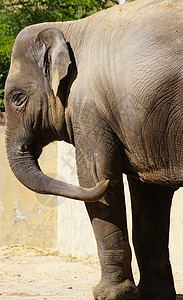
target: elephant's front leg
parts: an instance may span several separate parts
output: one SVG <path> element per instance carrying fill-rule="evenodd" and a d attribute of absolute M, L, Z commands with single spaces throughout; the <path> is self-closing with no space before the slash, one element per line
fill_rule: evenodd
<path fill-rule="evenodd" d="M 92 204 L 87 204 L 87 208 L 91 219 L 98 247 L 98 250 L 101 267 L 101 279 L 99 284 L 94 289 L 94 295 L 95 299 L 117 300 L 120 299 L 137 299 L 137 292 L 132 275 L 131 264 L 131 251 L 128 240 L 126 220 L 126 212 L 124 198 L 123 187 L 122 182 L 117 182 L 112 188 L 112 185 L 109 192 L 105 199 L 107 204 L 100 202 Z"/>
<path fill-rule="evenodd" d="M 101 201 L 94 203 L 87 203 L 86 205 L 92 224 L 97 243 L 101 269 L 101 279 L 98 285 L 94 289 L 93 291 L 95 299 L 115 300 L 130 299 L 128 300 L 137 299 L 137 290 L 134 283 L 131 267 L 131 250 L 129 245 L 126 220 L 126 212 L 122 179 L 120 174 L 118 181 L 117 179 L 112 179 L 108 193 Z M 78 170 L 79 180 L 81 185 L 87 187 L 95 185 L 95 181 L 91 171 L 87 168 L 87 164 L 80 164 L 81 160 L 78 160 L 77 167 L 78 165 Z"/>
<path fill-rule="evenodd" d="M 168 246 L 169 236 L 169 223 L 171 203 L 174 191 L 173 189 L 152 184 L 143 183 L 133 178 L 129 178 L 129 184 L 131 193 L 133 217 L 133 241 L 140 271 L 139 296 L 139 300 L 175 300 L 176 296 L 174 286 L 169 256 Z"/>
<path fill-rule="evenodd" d="M 137 290 L 133 279 L 131 267 L 131 250 L 129 245 L 126 218 L 126 212 L 123 185 L 122 177 L 123 165 L 123 146 L 103 118 L 96 117 L 96 111 L 89 107 L 82 116 L 82 121 L 75 125 L 75 142 L 77 169 L 80 185 L 84 187 L 90 187 L 95 186 L 98 181 L 108 178 L 110 179 L 110 186 L 108 191 L 104 198 L 95 203 L 86 204 L 87 209 L 89 214 L 96 239 L 101 268 L 101 279 L 99 283 L 94 289 L 94 295 L 95 299 L 104 300 L 128 300 L 137 299 Z"/>

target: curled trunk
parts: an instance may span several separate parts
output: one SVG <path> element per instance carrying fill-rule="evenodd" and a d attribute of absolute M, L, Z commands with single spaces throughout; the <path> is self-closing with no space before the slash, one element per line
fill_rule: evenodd
<path fill-rule="evenodd" d="M 7 153 L 11 169 L 18 180 L 24 185 L 31 190 L 41 194 L 47 194 L 61 196 L 78 200 L 81 200 L 87 202 L 95 202 L 102 198 L 105 194 L 109 185 L 109 180 L 104 180 L 99 182 L 95 187 L 91 188 L 85 188 L 69 184 L 52 178 L 46 175 L 42 172 L 40 168 L 37 160 L 31 152 L 26 149 L 27 151 L 18 150 L 18 148 L 13 147 L 13 150 L 6 142 Z"/>

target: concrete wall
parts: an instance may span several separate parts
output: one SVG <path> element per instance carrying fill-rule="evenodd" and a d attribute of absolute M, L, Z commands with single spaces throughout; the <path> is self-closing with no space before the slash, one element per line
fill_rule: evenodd
<path fill-rule="evenodd" d="M 78 256 L 77 257 L 97 254 L 96 244 L 89 219 L 85 209 L 84 203 L 60 197 L 38 195 L 28 190 L 18 182 L 10 170 L 5 153 L 4 136 L 4 126 L 0 126 L 0 168 L 1 172 L 0 189 L 0 246 L 15 244 L 21 244 L 45 248 L 57 247 L 63 255 L 67 255 Z M 49 175 L 73 184 L 78 184 L 76 174 L 74 151 L 73 147 L 62 142 L 58 142 L 47 146 L 40 158 L 40 164 L 44 172 Z M 183 189 L 179 189 L 175 194 L 171 214 L 170 249 L 171 259 L 174 271 L 182 273 L 183 258 Z M 131 221 L 130 200 L 127 182 L 125 178 L 125 190 L 127 207 L 129 231 L 131 237 Z M 136 269 L 136 263 L 134 258 L 133 263 Z"/>
<path fill-rule="evenodd" d="M 89 218 L 86 211 L 85 205 L 83 202 L 59 197 L 60 201 L 60 205 L 58 208 L 58 246 L 62 254 L 70 254 L 77 257 L 91 255 L 97 255 L 97 251 L 96 244 Z M 63 180 L 70 183 L 79 185 L 77 180 L 76 171 L 75 156 L 74 147 L 63 142 L 58 142 L 58 173 L 58 177 Z"/>
<path fill-rule="evenodd" d="M 30 191 L 21 184 L 14 176 L 8 164 L 5 151 L 4 133 L 5 129 L 5 126 L 0 126 L 0 171 L 1 175 L 0 184 L 0 246 L 15 244 L 22 244 L 46 248 L 55 246 L 57 239 L 57 227 L 58 211 L 56 207 L 48 207 L 44 205 L 44 197 L 39 198 L 36 194 Z M 54 143 L 46 148 L 41 158 L 40 163 L 43 168 L 46 172 L 57 172 L 57 143 Z"/>

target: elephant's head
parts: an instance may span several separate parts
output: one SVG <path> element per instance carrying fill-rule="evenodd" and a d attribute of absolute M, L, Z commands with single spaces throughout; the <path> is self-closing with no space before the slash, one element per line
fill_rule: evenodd
<path fill-rule="evenodd" d="M 6 127 L 6 149 L 11 168 L 17 178 L 27 187 L 34 191 L 45 194 L 61 195 L 67 197 L 87 201 L 95 201 L 101 198 L 106 192 L 109 182 L 108 180 L 99 182 L 94 188 L 86 189 L 58 181 L 43 174 L 38 164 L 38 159 L 44 146 L 55 140 L 62 140 L 69 141 L 65 120 L 65 111 L 67 90 L 68 70 L 71 64 L 71 60 L 68 48 L 63 34 L 59 29 L 53 28 L 47 28 L 38 33 L 30 27 L 25 29 L 18 35 L 13 48 L 11 64 L 9 74 L 6 82 L 5 93 L 7 122 Z"/>

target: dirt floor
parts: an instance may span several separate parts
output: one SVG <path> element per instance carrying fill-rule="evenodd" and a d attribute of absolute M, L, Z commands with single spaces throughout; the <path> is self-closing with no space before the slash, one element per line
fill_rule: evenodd
<path fill-rule="evenodd" d="M 90 257 L 82 260 L 72 257 L 61 257 L 57 251 L 52 250 L 46 251 L 34 248 L 21 246 L 12 246 L 5 248 L 0 248 L 0 299 L 4 300 L 8 299 L 15 300 L 40 300 L 53 299 L 58 300 L 62 299 L 77 300 L 93 300 L 92 293 L 92 288 L 98 283 L 100 276 L 100 271 L 98 259 Z M 174 274 L 176 282 L 176 287 L 179 294 L 183 294 L 183 274 Z M 183 299 L 183 295 L 177 296 L 177 300 Z"/>

